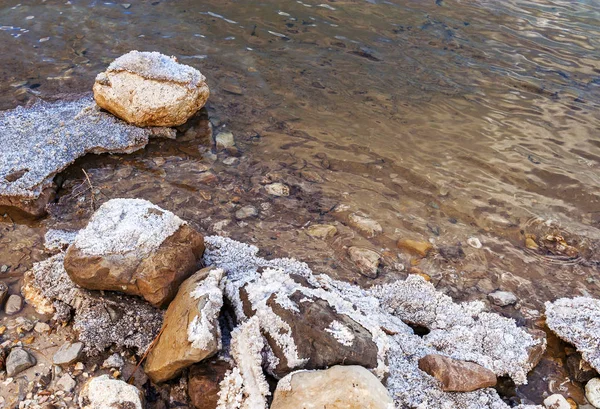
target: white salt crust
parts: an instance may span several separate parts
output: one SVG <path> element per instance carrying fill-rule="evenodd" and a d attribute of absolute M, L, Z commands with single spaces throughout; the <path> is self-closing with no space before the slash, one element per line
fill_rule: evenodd
<path fill-rule="evenodd" d="M 219 286 L 221 280 L 224 274 L 223 269 L 213 269 L 203 281 L 197 285 L 196 289 L 190 294 L 193 299 L 198 300 L 200 312 L 188 326 L 188 340 L 193 348 L 206 350 L 215 338 L 215 332 L 218 340 L 221 341 L 221 333 L 218 324 L 218 319 L 223 303 L 223 293 Z M 222 348 L 219 344 L 218 349 Z"/>

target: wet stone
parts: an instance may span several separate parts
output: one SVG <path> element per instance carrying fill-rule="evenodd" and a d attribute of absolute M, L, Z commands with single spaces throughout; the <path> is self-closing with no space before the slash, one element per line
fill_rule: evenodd
<path fill-rule="evenodd" d="M 48 332 L 52 329 L 51 328 L 47 323 L 41 322 L 37 322 L 34 327 L 34 331 L 41 334 L 42 333 Z"/>
<path fill-rule="evenodd" d="M 356 265 L 360 274 L 370 278 L 376 278 L 379 265 L 380 261 L 380 254 L 372 250 L 366 248 L 356 247 L 349 247 L 348 252 L 350 258 Z"/>
<path fill-rule="evenodd" d="M 254 206 L 248 205 L 238 209 L 235 213 L 235 215 L 236 219 L 241 220 L 253 217 L 257 217 L 258 213 L 257 209 Z"/>
<path fill-rule="evenodd" d="M 376 221 L 368 217 L 358 214 L 350 214 L 348 217 L 348 224 L 353 227 L 357 229 L 367 237 L 371 238 L 383 232 L 382 226 Z"/>
<path fill-rule="evenodd" d="M 315 224 L 317 225 L 312 225 L 307 228 L 306 232 L 309 236 L 320 239 L 327 239 L 332 237 L 337 234 L 337 229 L 334 225 L 320 224 Z"/>
<path fill-rule="evenodd" d="M 214 138 L 217 151 L 228 150 L 235 148 L 235 139 L 233 133 L 229 132 L 219 132 Z"/>
<path fill-rule="evenodd" d="M 265 190 L 268 194 L 273 196 L 282 197 L 289 196 L 290 192 L 290 190 L 288 186 L 282 183 L 273 183 L 265 186 Z"/>
<path fill-rule="evenodd" d="M 6 367 L 7 375 L 10 377 L 14 376 L 27 369 L 37 364 L 35 357 L 26 350 L 22 348 L 13 348 L 8 356 L 6 360 Z"/>
<path fill-rule="evenodd" d="M 423 241 L 419 241 L 408 239 L 402 239 L 397 242 L 397 247 L 410 253 L 421 257 L 425 257 L 430 252 L 433 247 L 431 243 Z"/>
<path fill-rule="evenodd" d="M 69 365 L 77 360 L 81 355 L 82 349 L 83 351 L 84 344 L 80 342 L 70 343 L 72 342 L 67 342 L 61 346 L 58 351 L 54 354 L 53 359 L 53 363 L 56 365 Z"/>
<path fill-rule="evenodd" d="M 11 294 L 8 298 L 5 305 L 5 313 L 8 315 L 13 315 L 19 312 L 22 308 L 23 301 L 21 296 L 15 294 Z"/>

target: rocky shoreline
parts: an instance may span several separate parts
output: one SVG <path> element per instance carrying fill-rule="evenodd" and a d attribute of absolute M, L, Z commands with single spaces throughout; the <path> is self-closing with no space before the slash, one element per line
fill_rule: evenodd
<path fill-rule="evenodd" d="M 518 385 L 527 383 L 527 373 L 537 365 L 546 348 L 545 334 L 518 326 L 514 320 L 489 312 L 483 302 L 458 303 L 435 289 L 426 273 L 415 267 L 408 278 L 367 288 L 333 279 L 294 259 L 261 257 L 257 247 L 217 235 L 204 237 L 175 214 L 142 199 L 112 199 L 99 206 L 83 229 L 76 231 L 47 231 L 46 247 L 51 257 L 35 264 L 25 277 L 22 293 L 26 302 L 48 319 L 36 320 L 19 317 L 2 327 L 0 366 L 6 373 L 0 381 L 9 393 L 2 396 L 7 407 L 159 408 L 191 405 L 197 408 L 296 408 L 309 400 L 319 407 L 506 409 L 511 407 L 498 392 L 500 378 Z M 151 53 L 132 52 L 98 76 L 94 92 L 111 94 L 98 104 L 134 125 L 127 124 L 98 109 L 89 97 L 59 103 L 23 108 L 1 114 L 0 125 L 11 132 L 50 113 L 63 112 L 68 125 L 58 137 L 68 155 L 53 163 L 54 151 L 32 152 L 31 162 L 14 162 L 18 150 L 3 156 L 2 204 L 16 205 L 30 214 L 41 215 L 51 195 L 41 195 L 45 188 L 52 190 L 53 176 L 83 153 L 139 149 L 151 134 L 174 136 L 174 130 L 136 126 L 179 126 L 205 103 L 209 93 L 203 76 L 167 57 Z M 597 299 L 561 299 L 546 306 L 548 327 L 582 354 L 579 364 L 589 403 L 600 408 L 598 366 Z M 137 138 L 135 147 L 100 146 L 71 149 L 69 136 L 81 137 L 86 127 L 94 128 L 94 137 L 124 129 L 123 136 Z M 350 246 L 347 253 L 362 276 L 377 277 L 381 257 L 376 251 Z M 348 224 L 368 238 L 381 233 L 381 225 L 364 214 L 348 212 Z M 399 240 L 398 249 L 425 258 L 433 248 L 429 242 Z M 131 105 L 132 117 L 122 113 L 129 105 L 121 98 L 140 86 L 157 100 L 144 98 Z M 331 225 L 312 225 L 307 234 L 324 240 L 337 234 Z M 24 302 L 18 294 L 10 294 L 3 307 L 8 316 L 20 312 Z M 495 305 L 506 306 L 518 302 L 512 293 L 494 291 L 489 298 Z M 215 148 L 236 151 L 232 134 L 220 133 L 215 136 Z M 264 186 L 269 195 L 287 197 L 291 188 L 275 181 Z M 560 395 L 551 395 L 543 403 L 546 408 L 569 408 L 573 405 Z M 169 86 L 175 87 L 182 97 L 167 101 L 168 107 L 158 107 Z M 248 207 L 235 212 L 238 220 L 256 215 L 257 209 Z M 26 394 L 6 402 L 11 390 L 21 390 L 22 381 L 27 380 Z M 35 178 L 28 179 L 39 160 L 50 162 Z M 39 352 L 42 342 L 52 343 L 52 359 Z M 148 114 L 140 121 L 141 101 L 149 102 Z M 24 133 L 39 138 L 43 129 Z M 538 405 L 519 404 L 519 408 L 542 408 Z M 476 248 L 482 244 L 474 239 L 468 244 Z"/>

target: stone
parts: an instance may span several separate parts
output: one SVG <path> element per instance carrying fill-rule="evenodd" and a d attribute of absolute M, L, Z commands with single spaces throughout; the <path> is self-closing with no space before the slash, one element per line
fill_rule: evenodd
<path fill-rule="evenodd" d="M 570 404 L 562 395 L 558 394 L 554 394 L 549 396 L 543 401 L 544 405 L 547 409 L 571 409 L 571 405 Z"/>
<path fill-rule="evenodd" d="M 65 342 L 56 352 L 53 357 L 53 363 L 56 365 L 62 365 L 67 366 L 73 363 L 79 359 L 83 350 L 84 346 L 83 342 L 77 342 L 73 343 L 69 342 Z"/>
<path fill-rule="evenodd" d="M 265 186 L 265 190 L 268 194 L 273 196 L 282 197 L 289 196 L 290 192 L 290 190 L 288 186 L 282 183 L 273 183 Z"/>
<path fill-rule="evenodd" d="M 8 111 L 0 112 L 0 133 L 3 137 L 3 148 L 0 154 L 0 205 L 16 207 L 33 216 L 40 216 L 46 213 L 46 205 L 54 197 L 56 186 L 53 181 L 55 175 L 63 170 L 78 158 L 89 153 L 131 153 L 144 147 L 148 142 L 150 136 L 165 135 L 174 135 L 175 131 L 155 128 L 139 128 L 128 124 L 101 110 L 96 104 L 90 94 L 66 96 L 63 100 L 52 102 L 37 102 L 27 107 L 21 107 Z"/>
<path fill-rule="evenodd" d="M 216 409 L 219 398 L 220 384 L 224 379 L 226 374 L 231 368 L 231 364 L 223 360 L 212 361 L 214 362 L 207 361 L 191 366 L 188 375 L 188 394 L 193 405 L 197 409 Z"/>
<path fill-rule="evenodd" d="M 0 308 L 3 306 L 5 301 L 8 296 L 8 291 L 9 291 L 8 287 L 5 283 L 1 282 L 0 283 Z"/>
<path fill-rule="evenodd" d="M 491 371 L 476 363 L 461 361 L 440 355 L 434 354 L 429 354 L 419 360 L 419 368 L 442 383 L 442 390 L 449 392 L 469 392 L 484 388 L 496 386 L 497 380 L 496 375 Z"/>
<path fill-rule="evenodd" d="M 56 388 L 60 390 L 64 391 L 68 393 L 72 391 L 75 387 L 76 386 L 76 382 L 69 374 L 65 373 L 59 379 L 56 383 Z"/>
<path fill-rule="evenodd" d="M 173 299 L 180 284 L 196 270 L 204 249 L 203 237 L 174 214 L 142 199 L 113 199 L 104 203 L 93 215 L 85 228 L 80 231 L 66 253 L 64 267 L 73 282 L 85 289 L 118 291 L 133 295 L 141 296 L 153 305 L 159 307 L 164 306 Z"/>
<path fill-rule="evenodd" d="M 106 374 L 101 376 L 92 378 L 85 383 L 79 395 L 79 406 L 83 409 L 113 409 L 117 408 L 128 409 L 144 409 L 144 401 L 142 393 L 134 386 L 120 380 L 112 379 Z"/>
<path fill-rule="evenodd" d="M 37 363 L 35 357 L 26 350 L 22 348 L 18 347 L 12 349 L 6 360 L 6 371 L 8 377 L 12 377 L 33 366 Z"/>
<path fill-rule="evenodd" d="M 292 409 L 305 408 L 310 402 L 310 407 L 315 408 L 340 409 L 390 409 L 394 407 L 394 403 L 387 390 L 373 374 L 361 366 L 335 366 L 326 370 L 314 371 L 304 371 L 291 374 L 280 380 L 275 391 L 271 409 Z"/>
<path fill-rule="evenodd" d="M 369 249 L 360 247 L 348 247 L 348 253 L 351 260 L 355 263 L 359 270 L 360 274 L 370 278 L 376 278 L 378 274 L 378 269 L 380 261 L 380 257 L 379 253 Z"/>
<path fill-rule="evenodd" d="M 15 294 L 11 294 L 8 298 L 5 305 L 5 313 L 8 315 L 13 315 L 19 312 L 22 308 L 23 300 L 21 296 Z"/>
<path fill-rule="evenodd" d="M 383 232 L 382 226 L 378 222 L 374 220 L 359 214 L 350 214 L 348 217 L 348 224 L 353 227 L 357 229 L 368 238 L 371 238 Z"/>
<path fill-rule="evenodd" d="M 423 241 L 417 241 L 409 239 L 402 239 L 397 242 L 397 247 L 410 253 L 422 257 L 426 257 L 433 247 L 431 243 Z"/>
<path fill-rule="evenodd" d="M 233 133 L 229 132 L 219 132 L 214 138 L 215 147 L 217 152 L 225 150 L 230 151 L 235 151 L 235 141 Z"/>
<path fill-rule="evenodd" d="M 517 298 L 512 292 L 502 291 L 495 291 L 495 292 L 488 294 L 488 298 L 497 306 L 503 307 L 515 304 L 517 302 Z"/>
<path fill-rule="evenodd" d="M 223 295 L 219 285 L 224 273 L 222 269 L 205 268 L 199 271 L 182 283 L 176 296 L 167 309 L 164 319 L 162 333 L 146 359 L 145 372 L 152 381 L 156 383 L 167 381 L 179 375 L 183 369 L 216 353 L 220 347 L 220 331 L 218 319 L 223 302 Z"/>
<path fill-rule="evenodd" d="M 34 327 L 34 331 L 41 334 L 43 333 L 50 332 L 51 328 L 47 323 L 41 322 L 37 322 Z"/>
<path fill-rule="evenodd" d="M 577 353 L 573 353 L 567 357 L 566 364 L 568 370 L 573 380 L 583 383 L 587 382 L 593 378 L 598 376 L 598 372 L 593 368 L 585 360 L 581 359 L 581 356 Z"/>
<path fill-rule="evenodd" d="M 197 70 L 189 66 L 178 63 L 176 57 L 169 57 L 156 52 L 147 52 L 131 51 L 112 62 L 105 72 L 98 74 L 93 87 L 94 97 L 98 105 L 120 118 L 130 123 L 141 127 L 156 126 L 164 126 L 169 127 L 182 125 L 192 116 L 205 105 L 210 93 L 205 77 Z"/>
<path fill-rule="evenodd" d="M 590 404 L 596 408 L 600 408 L 600 378 L 594 378 L 587 382 L 585 389 L 585 394 L 586 398 Z"/>
<path fill-rule="evenodd" d="M 105 360 L 102 364 L 102 368 L 108 369 L 117 368 L 115 369 L 120 369 L 124 366 L 124 361 L 121 355 L 117 353 L 114 353 Z"/>
<path fill-rule="evenodd" d="M 309 236 L 323 240 L 331 238 L 337 234 L 337 229 L 334 225 L 320 224 L 315 224 L 317 225 L 312 225 L 307 228 L 306 232 Z"/>
<path fill-rule="evenodd" d="M 236 219 L 241 220 L 253 217 L 257 217 L 258 213 L 257 209 L 254 206 L 248 205 L 238 209 L 235 213 L 235 215 Z"/>

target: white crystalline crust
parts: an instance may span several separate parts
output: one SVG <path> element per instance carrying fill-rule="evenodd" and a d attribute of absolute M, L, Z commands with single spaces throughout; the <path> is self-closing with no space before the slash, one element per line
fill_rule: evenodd
<path fill-rule="evenodd" d="M 78 233 L 73 244 L 85 254 L 90 255 L 102 255 L 135 253 L 137 259 L 142 259 L 148 256 L 162 244 L 164 240 L 177 231 L 185 222 L 171 212 L 164 210 L 148 201 L 141 199 L 113 199 L 104 203 L 94 214 L 89 221 L 87 226 Z"/>
<path fill-rule="evenodd" d="M 600 371 L 600 300 L 588 297 L 576 297 L 571 299 L 567 298 L 563 298 L 545 304 L 546 310 L 546 322 L 549 328 L 562 339 L 567 342 L 572 343 L 582 355 L 583 359 L 589 363 L 595 370 Z"/>
<path fill-rule="evenodd" d="M 44 240 L 44 246 L 46 250 L 51 252 L 64 250 L 70 244 L 73 242 L 77 234 L 77 231 L 67 231 L 63 230 L 49 229 L 45 235 Z"/>
<path fill-rule="evenodd" d="M 176 82 L 182 84 L 186 84 L 193 88 L 197 87 L 201 83 L 205 81 L 205 77 L 197 70 L 187 65 L 177 63 L 176 58 L 166 56 L 158 52 L 142 52 L 134 50 L 114 60 L 109 66 L 106 73 L 126 71 L 140 76 L 147 79 Z"/>
<path fill-rule="evenodd" d="M 345 325 L 338 321 L 333 321 L 328 328 L 325 329 L 325 331 L 331 333 L 338 342 L 343 345 L 348 346 L 352 346 L 354 341 L 355 337 L 351 330 Z"/>
<path fill-rule="evenodd" d="M 527 349 L 538 342 L 524 331 L 516 327 L 514 321 L 483 312 L 480 303 L 459 305 L 437 292 L 433 286 L 418 276 L 411 276 L 405 281 L 366 290 L 350 284 L 333 280 L 326 275 L 314 276 L 306 264 L 292 259 L 279 259 L 267 260 L 257 256 L 258 251 L 256 247 L 218 236 L 205 237 L 207 248 L 205 255 L 206 264 L 222 268 L 226 271 L 225 294 L 234 306 L 241 322 L 249 322 L 244 316 L 238 289 L 246 283 L 251 283 L 247 288 L 250 301 L 257 314 L 252 318 L 263 332 L 268 332 L 279 344 L 288 347 L 287 355 L 294 351 L 295 346 L 288 342 L 286 333 L 273 335 L 281 326 L 265 308 L 266 299 L 275 294 L 276 302 L 284 308 L 296 308 L 286 296 L 297 290 L 308 298 L 320 298 L 326 300 L 338 313 L 345 314 L 368 330 L 378 348 L 378 366 L 373 372 L 381 379 L 387 374 L 387 387 L 398 408 L 509 409 L 492 388 L 468 393 L 447 393 L 442 391 L 436 380 L 418 369 L 418 359 L 430 353 L 439 353 L 459 359 L 469 359 L 481 364 L 500 376 L 509 375 L 518 383 L 523 383 L 529 367 Z M 223 385 L 222 397 L 242 396 L 231 391 L 244 387 L 245 383 L 233 370 Z M 428 339 L 414 335 L 413 330 L 402 321 L 422 324 L 432 329 Z M 261 363 L 268 368 L 278 363 L 269 361 L 275 356 L 267 347 Z M 313 289 L 303 286 L 290 279 L 290 273 L 304 277 Z M 539 406 L 520 406 L 521 409 L 542 408 Z M 240 406 L 220 406 L 222 409 Z"/>
<path fill-rule="evenodd" d="M 50 185 L 54 176 L 78 158 L 88 153 L 130 153 L 144 147 L 148 142 L 149 137 L 155 134 L 155 129 L 149 128 L 142 129 L 128 124 L 105 112 L 98 108 L 90 94 L 76 99 L 53 102 L 39 102 L 30 107 L 18 107 L 12 110 L 0 112 L 0 138 L 3 148 L 0 154 L 0 198 L 4 196 L 37 199 L 44 188 Z"/>
<path fill-rule="evenodd" d="M 205 279 L 201 282 L 191 294 L 194 299 L 199 300 L 200 314 L 188 325 L 188 341 L 192 343 L 191 347 L 206 350 L 215 337 L 215 330 L 219 341 L 221 338 L 221 333 L 218 324 L 218 319 L 223 303 L 223 295 L 219 285 L 224 273 L 223 269 L 213 269 Z"/>

